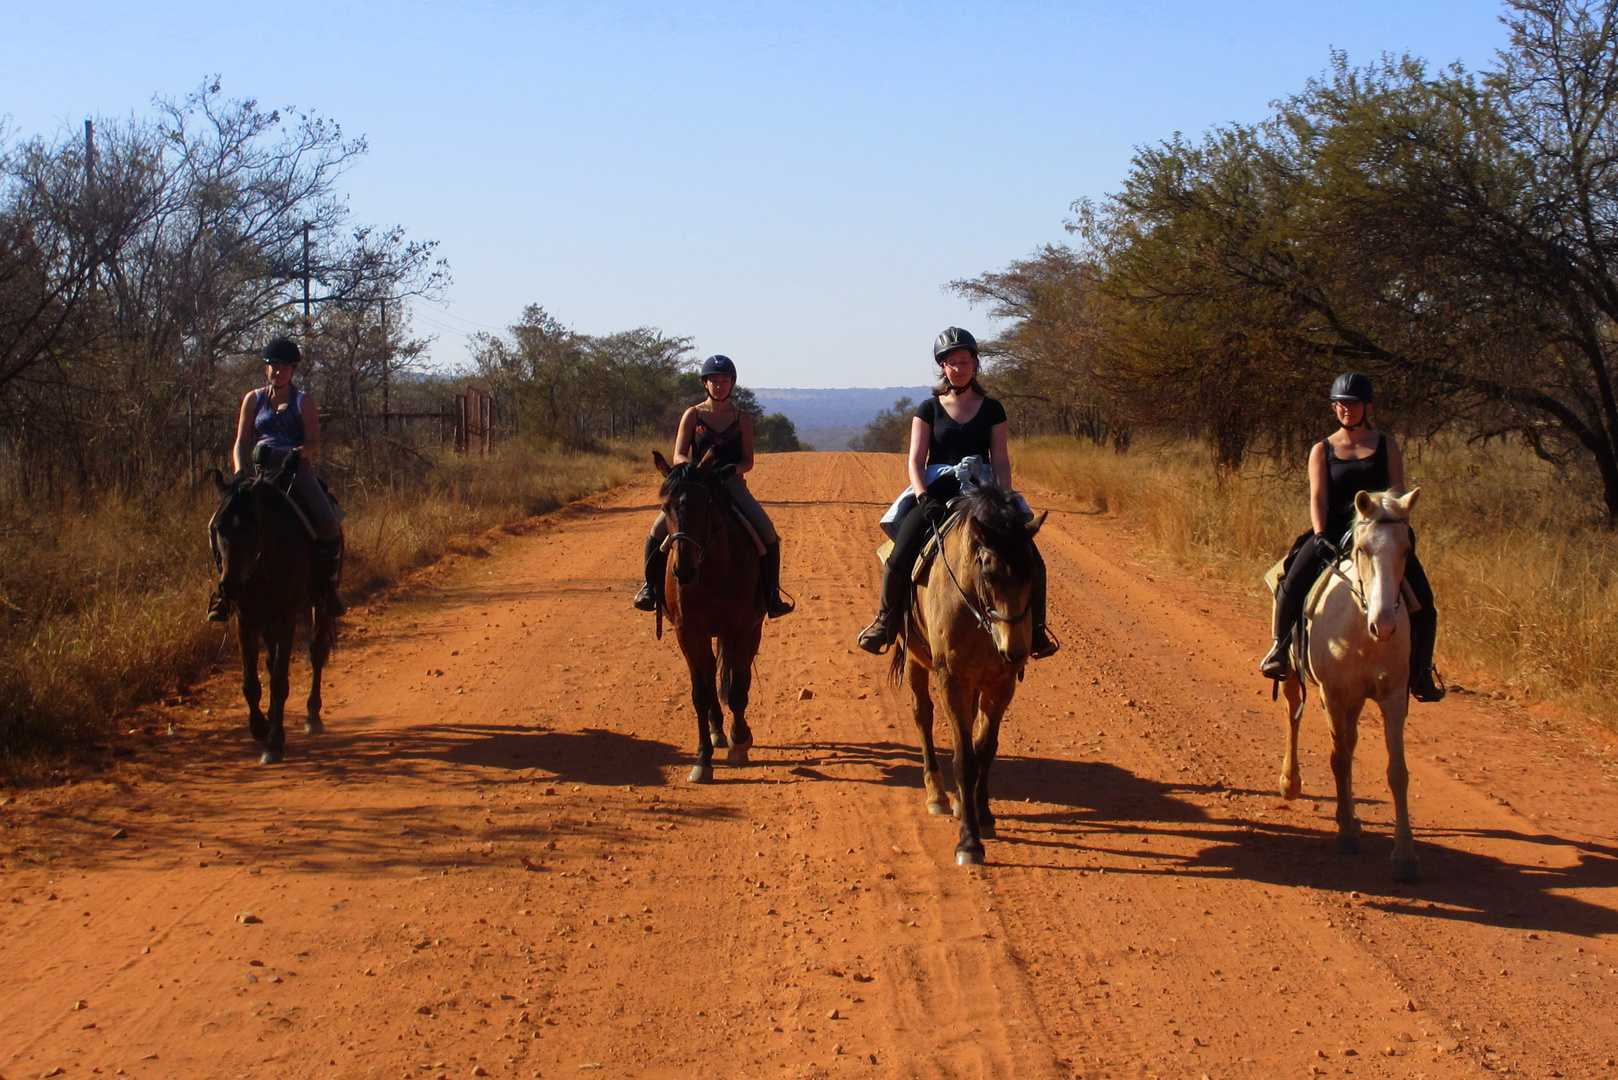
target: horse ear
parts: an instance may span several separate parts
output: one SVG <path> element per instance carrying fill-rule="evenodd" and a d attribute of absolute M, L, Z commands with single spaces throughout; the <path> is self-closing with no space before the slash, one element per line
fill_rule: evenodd
<path fill-rule="evenodd" d="M 697 464 L 698 470 L 707 470 L 712 468 L 716 458 L 716 448 L 710 447 Z"/>
<path fill-rule="evenodd" d="M 210 468 L 206 474 L 218 491 L 223 492 L 228 485 L 224 479 L 222 472 L 217 468 Z"/>
<path fill-rule="evenodd" d="M 1408 517 L 1409 513 L 1413 508 L 1416 502 L 1421 489 L 1418 486 L 1397 501 L 1403 514 Z"/>
<path fill-rule="evenodd" d="M 1030 538 L 1034 537 L 1038 532 L 1044 523 L 1048 515 L 1048 511 L 1040 511 L 1027 526 L 1027 531 Z"/>
<path fill-rule="evenodd" d="M 654 463 L 660 474 L 666 477 L 671 470 L 670 464 L 659 451 L 654 450 L 652 453 Z"/>
<path fill-rule="evenodd" d="M 1355 507 L 1360 517 L 1369 520 L 1373 520 L 1379 503 L 1369 492 L 1361 491 L 1355 496 Z"/>

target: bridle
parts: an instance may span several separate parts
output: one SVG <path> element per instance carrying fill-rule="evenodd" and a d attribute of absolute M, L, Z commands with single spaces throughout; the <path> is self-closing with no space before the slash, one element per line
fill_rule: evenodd
<path fill-rule="evenodd" d="M 1003 614 L 982 595 L 982 583 L 985 576 L 981 552 L 975 557 L 979 573 L 974 585 L 974 592 L 978 595 L 976 604 L 961 585 L 950 563 L 943 542 L 943 537 L 936 523 L 929 520 L 937 546 L 938 557 L 944 566 L 962 601 L 973 616 L 979 627 L 992 638 L 991 620 L 1010 625 L 1015 625 L 1030 617 L 1032 610 L 1032 597 L 1027 608 L 1021 613 L 1014 616 Z"/>
<path fill-rule="evenodd" d="M 1352 552 L 1341 554 L 1331 564 L 1330 571 L 1350 586 L 1351 592 L 1365 617 L 1369 618 L 1369 600 L 1364 591 L 1365 574 L 1359 569 L 1365 549 L 1359 541 L 1359 534 L 1362 528 L 1404 524 L 1408 529 L 1408 523 L 1399 521 L 1364 520 L 1355 524 L 1355 540 Z M 1403 600 L 1402 589 L 1396 589 L 1393 608 L 1395 614 Z M 1344 562 L 1352 562 L 1356 572 L 1351 579 L 1342 569 Z"/>
<path fill-rule="evenodd" d="M 678 543 L 687 543 L 696 549 L 697 566 L 701 566 L 705 556 L 705 545 L 693 535 L 682 530 L 671 532 L 660 545 L 660 550 L 667 553 Z M 674 494 L 683 488 L 692 488 L 708 492 L 712 486 L 702 481 L 682 480 L 676 482 L 669 492 L 671 506 Z M 706 534 L 711 534 L 713 530 L 713 522 L 710 514 L 707 525 Z M 709 511 L 713 509 L 711 496 Z"/>

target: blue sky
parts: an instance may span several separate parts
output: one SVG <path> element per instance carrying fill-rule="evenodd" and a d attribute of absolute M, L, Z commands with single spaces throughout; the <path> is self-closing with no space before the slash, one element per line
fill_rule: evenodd
<path fill-rule="evenodd" d="M 945 282 L 991 270 L 1063 236 L 1069 204 L 1114 190 L 1134 147 L 1227 121 L 1251 121 L 1325 67 L 1334 46 L 1361 62 L 1391 51 L 1484 67 L 1507 38 L 1491 0 L 1060 2 L 578 3 L 290 3 L 270 5 L 171 3 L 35 5 L 7 14 L 7 63 L 0 67 L 0 111 L 18 133 L 50 133 L 90 116 L 143 111 L 153 94 L 180 96 L 217 72 L 228 95 L 318 110 L 369 141 L 371 152 L 345 179 L 356 216 L 440 241 L 455 280 L 443 306 L 417 305 L 416 331 L 437 336 L 432 358 L 445 366 L 465 361 L 465 333 L 504 326 L 535 301 L 570 326 L 594 334 L 648 324 L 733 356 L 750 386 L 904 386 L 928 379 L 932 336 L 949 323 L 989 332 L 984 315 L 942 291 Z"/>

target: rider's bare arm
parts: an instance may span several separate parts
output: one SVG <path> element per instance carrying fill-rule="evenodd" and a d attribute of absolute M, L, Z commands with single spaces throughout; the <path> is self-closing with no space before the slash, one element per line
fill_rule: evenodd
<path fill-rule="evenodd" d="M 912 492 L 919 498 L 926 490 L 925 473 L 930 443 L 931 432 L 927 423 L 918 417 L 913 417 L 912 421 L 908 459 L 908 472 Z"/>
<path fill-rule="evenodd" d="M 233 450 L 233 463 L 235 471 L 239 473 L 246 470 L 251 457 L 256 409 L 256 391 L 249 391 L 243 399 L 239 415 L 238 429 Z"/>
<path fill-rule="evenodd" d="M 742 457 L 736 468 L 737 474 L 744 474 L 752 469 L 755 463 L 754 454 L 754 430 L 751 415 L 745 411 L 738 411 L 737 423 L 741 424 Z"/>
<path fill-rule="evenodd" d="M 695 405 L 685 411 L 681 418 L 676 437 L 673 455 L 673 463 L 678 464 L 690 461 L 698 410 Z"/>
<path fill-rule="evenodd" d="M 1004 490 L 1012 490 L 1011 478 L 1012 474 L 1009 456 L 1009 423 L 998 423 L 991 428 L 991 459 L 997 486 Z"/>
<path fill-rule="evenodd" d="M 1390 482 L 1390 491 L 1397 495 L 1402 495 L 1406 490 L 1402 453 L 1393 437 L 1387 435 L 1388 467 Z"/>
<path fill-rule="evenodd" d="M 1323 445 L 1318 442 L 1311 449 L 1308 467 L 1310 490 L 1310 508 L 1313 531 L 1317 534 L 1325 532 L 1328 515 L 1329 470 Z"/>
<path fill-rule="evenodd" d="M 313 460 L 318 453 L 320 445 L 318 410 L 308 394 L 304 394 L 300 401 L 300 411 L 303 423 L 304 437 L 303 445 L 297 448 L 297 452 L 302 460 Z"/>

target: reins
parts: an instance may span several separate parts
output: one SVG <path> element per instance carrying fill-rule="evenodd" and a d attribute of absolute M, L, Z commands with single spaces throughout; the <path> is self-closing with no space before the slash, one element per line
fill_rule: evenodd
<path fill-rule="evenodd" d="M 1339 554 L 1338 558 L 1333 560 L 1329 568 L 1330 572 L 1343 580 L 1350 586 L 1351 592 L 1359 606 L 1363 615 L 1369 618 L 1369 600 L 1364 591 L 1364 575 L 1360 569 L 1361 554 L 1364 550 L 1358 539 L 1359 526 L 1356 526 L 1354 547 L 1351 552 Z M 1367 520 L 1364 524 L 1370 527 L 1386 525 L 1409 524 L 1398 521 L 1383 521 Z M 1396 589 L 1393 608 L 1396 614 L 1403 600 L 1402 589 Z M 1351 579 L 1342 569 L 1344 563 L 1352 563 L 1356 575 Z"/>

